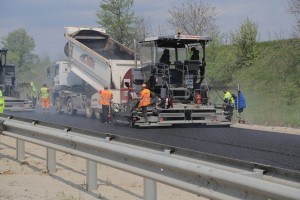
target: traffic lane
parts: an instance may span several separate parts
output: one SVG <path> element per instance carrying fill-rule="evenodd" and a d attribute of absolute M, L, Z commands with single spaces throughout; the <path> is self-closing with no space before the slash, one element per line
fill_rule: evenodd
<path fill-rule="evenodd" d="M 237 128 L 219 127 L 191 127 L 185 126 L 161 128 L 145 128 L 141 129 L 131 128 L 127 126 L 117 126 L 110 124 L 104 124 L 95 119 L 89 119 L 82 115 L 70 116 L 62 114 L 55 114 L 55 112 L 50 112 L 50 114 L 44 114 L 38 112 L 15 112 L 10 114 L 17 116 L 39 120 L 70 127 L 75 127 L 93 131 L 113 134 L 162 144 L 170 146 L 178 147 L 211 154 L 237 159 L 290 169 L 300 171 L 300 137 L 296 135 L 292 135 L 277 133 Z"/>
<path fill-rule="evenodd" d="M 268 132 L 251 130 L 247 129 L 211 127 L 210 128 L 200 127 L 195 128 L 184 127 L 180 128 L 170 128 L 165 131 L 164 129 L 150 130 L 141 133 L 143 136 L 143 140 L 153 141 L 159 143 L 206 153 L 241 160 L 284 168 L 292 170 L 300 171 L 300 138 L 299 136 Z"/>

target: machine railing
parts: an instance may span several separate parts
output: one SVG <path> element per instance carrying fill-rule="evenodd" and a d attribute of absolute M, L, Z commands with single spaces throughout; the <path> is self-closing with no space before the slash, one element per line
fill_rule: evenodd
<path fill-rule="evenodd" d="M 106 133 L 101 133 L 72 128 L 34 120 L 1 115 L 0 118 L 2 126 L 1 134 L 16 138 L 16 156 L 18 160 L 25 160 L 25 154 L 24 141 L 40 145 L 47 148 L 47 170 L 52 173 L 56 171 L 55 150 L 60 151 L 87 159 L 87 168 L 86 181 L 88 190 L 93 190 L 97 188 L 97 163 L 104 164 L 125 171 L 144 177 L 144 199 L 149 200 L 153 200 L 157 199 L 156 186 L 156 182 L 160 182 L 210 199 L 218 199 L 222 200 L 229 199 L 299 199 L 300 195 L 300 173 L 238 160 L 234 160 L 222 157 L 167 146 L 118 136 Z"/>

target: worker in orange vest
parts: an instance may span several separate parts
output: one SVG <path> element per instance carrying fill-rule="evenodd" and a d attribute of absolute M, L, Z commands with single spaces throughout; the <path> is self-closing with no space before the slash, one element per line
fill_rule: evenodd
<path fill-rule="evenodd" d="M 108 88 L 106 85 L 104 88 L 104 90 L 100 90 L 99 92 L 101 96 L 100 100 L 99 101 L 99 102 L 102 106 L 103 115 L 103 119 L 102 119 L 105 123 L 109 123 L 110 122 L 109 118 L 110 104 L 112 97 L 113 99 L 113 95 L 112 93 Z"/>
<path fill-rule="evenodd" d="M 149 88 L 148 90 L 146 84 L 142 84 L 142 91 L 140 93 L 140 97 L 139 95 L 140 101 L 138 107 L 138 108 L 142 108 L 142 112 L 144 116 L 145 122 L 145 124 L 149 124 L 147 114 L 147 105 L 148 107 L 151 103 L 150 92 Z"/>

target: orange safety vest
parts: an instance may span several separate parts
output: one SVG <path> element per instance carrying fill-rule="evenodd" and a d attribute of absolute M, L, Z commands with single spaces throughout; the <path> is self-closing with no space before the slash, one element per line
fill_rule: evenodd
<path fill-rule="evenodd" d="M 137 107 L 147 106 L 151 104 L 150 94 L 150 90 L 148 89 L 143 89 L 140 93 L 140 99 L 139 106 Z"/>
<path fill-rule="evenodd" d="M 108 90 L 101 90 L 99 93 L 101 94 L 101 98 L 99 103 L 103 105 L 110 105 L 110 101 L 113 97 L 112 92 Z"/>

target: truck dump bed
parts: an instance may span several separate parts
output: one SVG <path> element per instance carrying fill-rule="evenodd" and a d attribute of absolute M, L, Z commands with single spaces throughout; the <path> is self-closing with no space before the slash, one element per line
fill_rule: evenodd
<path fill-rule="evenodd" d="M 65 36 L 68 42 L 65 48 L 65 53 L 69 58 L 71 70 L 82 79 L 97 90 L 101 90 L 105 85 L 113 89 L 120 89 L 122 79 L 128 70 L 135 67 L 134 52 L 130 49 L 119 43 L 111 38 L 106 34 L 104 29 L 99 28 L 65 27 Z"/>

